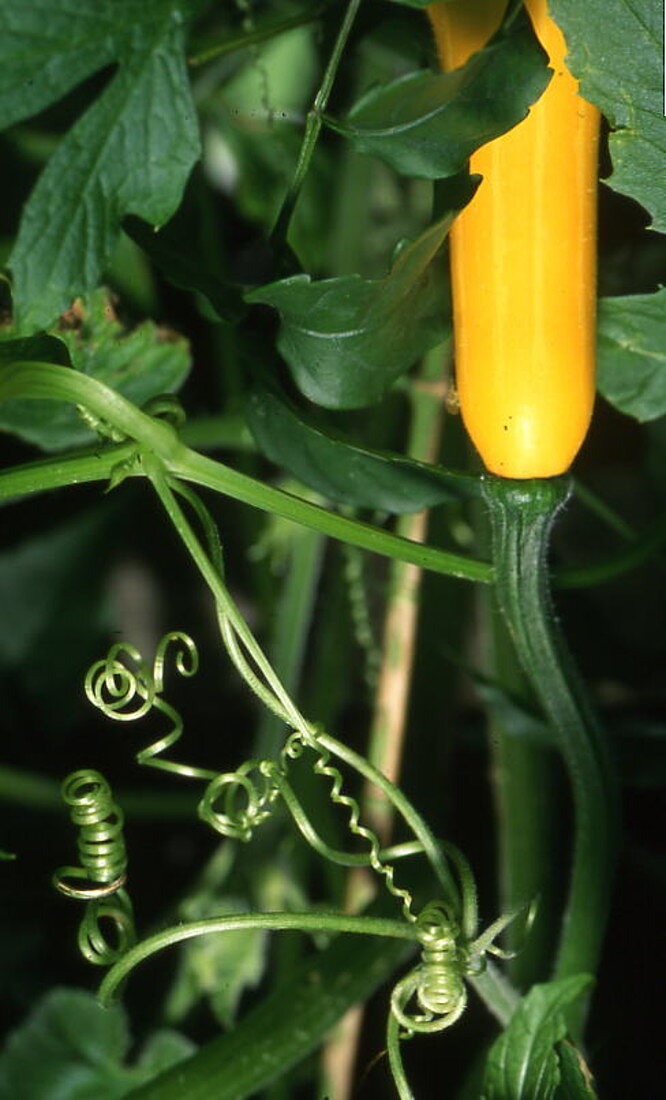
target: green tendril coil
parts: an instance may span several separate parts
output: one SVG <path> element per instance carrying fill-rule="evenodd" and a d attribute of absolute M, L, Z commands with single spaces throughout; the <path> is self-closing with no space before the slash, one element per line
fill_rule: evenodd
<path fill-rule="evenodd" d="M 114 800 L 109 785 L 99 772 L 89 769 L 81 769 L 69 775 L 62 784 L 62 797 L 69 809 L 71 819 L 78 829 L 78 849 L 80 866 L 61 867 L 53 876 L 54 886 L 65 896 L 86 902 L 86 909 L 78 932 L 78 941 L 81 952 L 88 961 L 96 965 L 112 965 L 136 942 L 131 902 L 125 889 L 127 858 L 123 832 L 124 815 Z"/>
<path fill-rule="evenodd" d="M 178 712 L 162 698 L 165 682 L 167 651 L 173 652 L 175 669 L 183 677 L 193 677 L 198 669 L 198 652 L 195 644 L 189 636 L 181 632 L 173 631 L 166 634 L 159 643 L 152 669 L 146 663 L 137 649 L 129 643 L 117 643 L 110 648 L 105 658 L 94 663 L 87 672 L 85 680 L 85 692 L 90 702 L 109 718 L 124 722 L 138 720 L 154 709 L 165 715 L 171 723 L 171 727 L 166 734 L 137 753 L 136 758 L 139 763 L 188 778 L 211 780 L 216 776 L 216 772 L 157 757 L 176 743 L 183 733 L 183 722 Z"/>

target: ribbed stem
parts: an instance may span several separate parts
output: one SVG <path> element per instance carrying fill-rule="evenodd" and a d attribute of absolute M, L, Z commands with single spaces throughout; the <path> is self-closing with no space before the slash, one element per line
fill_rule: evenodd
<path fill-rule="evenodd" d="M 488 477 L 484 482 L 484 494 L 489 506 L 493 535 L 497 601 L 513 639 L 519 660 L 553 729 L 569 775 L 574 813 L 574 844 L 570 886 L 554 974 L 559 978 L 586 971 L 594 973 L 598 963 L 607 917 L 616 839 L 616 797 L 606 748 L 599 723 L 553 615 L 548 582 L 547 555 L 553 521 L 570 493 L 570 481 L 564 478 L 520 482 Z M 570 1022 L 576 1029 L 583 1022 L 580 1018 Z"/>

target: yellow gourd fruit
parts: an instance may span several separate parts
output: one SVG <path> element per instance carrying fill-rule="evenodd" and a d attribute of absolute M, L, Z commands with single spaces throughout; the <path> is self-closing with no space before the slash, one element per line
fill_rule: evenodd
<path fill-rule="evenodd" d="M 543 95 L 517 127 L 479 149 L 471 158 L 470 170 L 484 176 L 476 195 L 454 224 L 450 237 L 457 388 L 464 423 L 488 470 L 500 476 L 519 479 L 556 476 L 567 470 L 585 438 L 592 414 L 595 386 L 596 246 L 596 195 L 599 112 L 580 97 L 577 82 L 565 68 L 566 43 L 547 11 L 547 0 L 526 0 L 526 6 L 554 74 Z M 442 67 L 448 70 L 461 66 L 496 30 L 506 9 L 506 0 L 449 0 L 428 7 Z"/>

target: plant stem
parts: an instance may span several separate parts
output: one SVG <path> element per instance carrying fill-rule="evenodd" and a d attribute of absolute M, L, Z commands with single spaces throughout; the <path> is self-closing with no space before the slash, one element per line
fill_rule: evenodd
<path fill-rule="evenodd" d="M 535 919 L 527 938 L 519 922 L 510 923 L 505 934 L 505 946 L 518 954 L 506 964 L 509 975 L 519 988 L 526 989 L 535 981 L 546 981 L 556 934 L 557 886 L 553 855 L 556 851 L 559 810 L 552 751 L 510 734 L 501 716 L 491 706 L 489 716 L 489 737 L 492 766 L 493 789 L 498 823 L 498 847 L 500 907 L 503 912 L 514 911 L 533 901 L 539 903 Z M 495 616 L 490 632 L 494 678 L 509 694 L 520 697 L 525 695 L 526 684 L 503 620 Z"/>
<path fill-rule="evenodd" d="M 418 933 L 414 926 L 405 922 L 376 917 L 368 917 L 322 912 L 268 913 L 236 914 L 184 923 L 149 937 L 128 951 L 107 973 L 100 986 L 98 994 L 102 1004 L 109 1005 L 119 985 L 139 963 L 158 952 L 183 941 L 205 935 L 255 928 L 259 929 L 361 934 L 418 942 Z"/>
<path fill-rule="evenodd" d="M 514 641 L 519 660 L 552 727 L 567 768 L 572 789 L 575 837 L 569 894 L 554 974 L 558 979 L 582 972 L 596 972 L 606 925 L 616 845 L 616 798 L 606 746 L 596 717 L 553 616 L 549 594 L 546 556 L 554 517 L 566 501 L 571 486 L 566 478 L 520 482 L 487 476 L 483 485 L 492 523 L 498 604 Z M 578 1034 L 583 1023 L 582 1006 L 569 1022 Z"/>
<path fill-rule="evenodd" d="M 432 547 L 420 545 L 365 523 L 345 517 L 241 474 L 213 460 L 184 448 L 175 459 L 167 464 L 170 472 L 188 481 L 220 492 L 326 534 L 360 548 L 376 552 L 463 579 L 490 583 L 494 574 L 489 564 Z"/>
<path fill-rule="evenodd" d="M 271 237 L 274 242 L 280 244 L 286 241 L 289 226 L 323 123 L 323 117 L 347 40 L 360 6 L 361 0 L 349 0 L 332 52 L 311 109 L 308 113 L 302 144 L 293 178 L 278 215 Z"/>

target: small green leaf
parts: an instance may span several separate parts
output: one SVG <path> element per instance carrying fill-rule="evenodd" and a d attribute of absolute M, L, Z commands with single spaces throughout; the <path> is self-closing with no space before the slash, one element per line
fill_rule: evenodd
<path fill-rule="evenodd" d="M 175 211 L 191 169 L 199 154 L 199 137 L 184 59 L 184 25 L 188 9 L 172 0 L 148 0 L 139 6 L 134 0 L 117 0 L 112 6 L 87 0 L 73 12 L 65 0 L 45 4 L 42 0 L 23 0 L 20 19 L 15 23 L 13 0 L 0 0 L 0 8 L 12 8 L 13 35 L 0 37 L 0 72 L 9 60 L 11 72 L 4 89 L 9 119 L 23 113 L 19 101 L 24 84 L 38 89 L 27 96 L 31 107 L 44 106 L 90 73 L 116 60 L 119 66 L 108 85 L 57 146 L 24 208 L 18 236 L 8 263 L 13 275 L 16 321 L 22 332 L 46 326 L 78 295 L 94 288 L 115 247 L 122 217 L 131 213 L 159 226 Z M 101 21 L 89 44 L 85 34 L 93 16 Z M 47 58 L 56 41 L 54 59 L 38 64 L 38 57 Z M 25 76 L 24 54 L 30 59 L 31 77 Z M 83 26 L 78 25 L 82 8 Z"/>
<path fill-rule="evenodd" d="M 409 74 L 387 85 L 371 89 L 351 110 L 342 122 L 327 121 L 331 127 L 352 141 L 357 151 L 379 157 L 401 174 L 434 179 L 448 177 L 463 170 L 470 155 L 480 146 L 510 129 L 525 117 L 529 107 L 542 93 L 550 77 L 546 56 L 534 34 L 531 23 L 525 12 L 513 5 L 509 16 L 488 45 L 476 53 L 460 69 L 445 74 L 422 71 Z"/>
<path fill-rule="evenodd" d="M 397 454 L 372 450 L 318 426 L 293 405 L 276 388 L 257 381 L 248 395 L 246 407 L 248 422 L 259 447 L 267 457 L 326 498 L 357 506 L 375 508 L 394 513 L 414 512 L 443 502 L 464 499 L 478 494 L 478 482 L 475 478 L 405 458 Z"/>
<path fill-rule="evenodd" d="M 23 1024 L 10 1035 L 0 1058 L 0 1100 L 119 1100 L 138 1086 L 192 1053 L 193 1043 L 174 1032 L 159 1031 L 149 1039 L 135 1068 L 123 1064 L 131 1042 L 124 1010 L 120 1007 L 102 1008 L 92 995 L 82 990 L 57 988 L 46 994 Z"/>
<path fill-rule="evenodd" d="M 560 1080 L 560 1068 L 556 1045 L 566 1036 L 566 1026 L 561 1010 L 578 999 L 594 980 L 589 975 L 581 974 L 557 981 L 534 986 L 518 1005 L 506 1029 L 493 1044 L 488 1055 L 483 1090 L 483 1100 L 552 1100 Z"/>
<path fill-rule="evenodd" d="M 252 928 L 217 936 L 198 937 L 181 948 L 179 968 L 166 1007 L 167 1019 L 178 1023 L 202 997 L 207 1000 L 215 1017 L 226 1029 L 233 1024 L 240 999 L 244 991 L 255 987 L 264 973 L 267 937 L 266 931 Z M 180 909 L 180 915 L 187 920 L 203 919 L 223 913 L 247 912 L 248 906 L 245 901 L 232 897 L 203 895 L 188 900 Z"/>
<path fill-rule="evenodd" d="M 314 282 L 304 273 L 247 292 L 246 301 L 274 306 L 280 312 L 281 323 L 278 346 L 302 392 L 312 401 L 331 408 L 353 408 L 371 404 L 381 399 L 398 376 L 406 371 L 421 354 L 442 340 L 448 331 L 446 277 L 440 251 L 454 217 L 473 195 L 477 181 L 463 175 L 450 182 L 449 213 L 430 227 L 414 242 L 402 248 L 385 279 L 369 280 L 353 275 Z"/>
<path fill-rule="evenodd" d="M 59 338 L 39 337 L 26 341 L 0 342 L 0 363 L 26 358 L 38 358 L 44 339 L 50 343 L 43 345 L 50 362 L 60 353 L 60 362 L 71 362 L 74 368 L 105 383 L 139 406 L 160 393 L 176 391 L 185 379 L 190 367 L 189 347 L 185 339 L 147 320 L 128 334 L 118 320 L 107 292 L 99 289 L 86 300 L 78 300 L 55 329 Z M 11 399 L 0 404 L 0 430 L 9 431 L 49 452 L 92 443 L 98 438 L 72 406 L 45 400 Z"/>
<path fill-rule="evenodd" d="M 170 1028 L 163 1028 L 152 1034 L 144 1044 L 137 1062 L 137 1068 L 148 1080 L 170 1069 L 184 1059 L 193 1055 L 196 1049 L 195 1044 L 183 1034 Z"/>
<path fill-rule="evenodd" d="M 664 164 L 666 160 L 666 127 L 663 110 L 663 81 L 664 35 L 662 5 L 648 0 L 551 0 L 552 14 L 563 29 L 569 48 L 568 65 L 580 82 L 582 94 L 603 111 L 615 132 L 610 134 L 609 145 L 614 170 L 606 182 L 616 190 L 637 200 L 653 215 L 653 228 L 666 231 L 666 189 L 664 185 Z"/>
<path fill-rule="evenodd" d="M 621 411 L 641 421 L 654 419 L 666 413 L 666 287 L 655 293 L 602 299 L 599 305 L 598 338 L 598 389 L 607 400 Z"/>
<path fill-rule="evenodd" d="M 556 1100 L 598 1100 L 592 1075 L 580 1051 L 568 1041 L 564 1040 L 557 1047 L 559 1058 L 561 1081 L 556 1094 Z"/>

